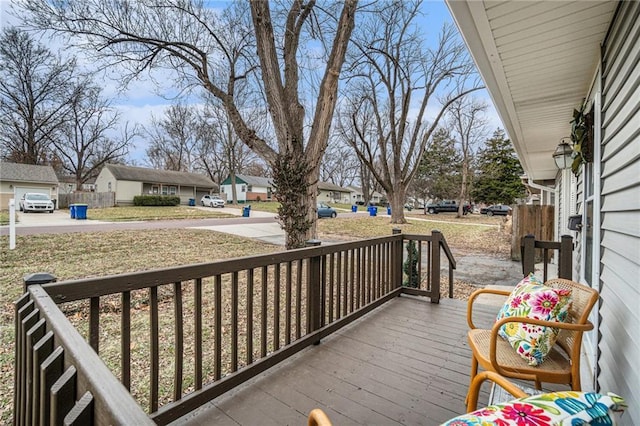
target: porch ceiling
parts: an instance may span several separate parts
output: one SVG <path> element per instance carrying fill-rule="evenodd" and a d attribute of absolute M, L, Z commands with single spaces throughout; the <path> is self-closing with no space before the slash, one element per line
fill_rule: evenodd
<path fill-rule="evenodd" d="M 555 179 L 557 170 L 551 155 L 562 137 L 569 136 L 572 112 L 587 95 L 598 65 L 601 43 L 604 39 L 618 2 L 607 0 L 585 1 L 499 1 L 445 0 L 467 44 L 528 176 L 535 180 Z"/>

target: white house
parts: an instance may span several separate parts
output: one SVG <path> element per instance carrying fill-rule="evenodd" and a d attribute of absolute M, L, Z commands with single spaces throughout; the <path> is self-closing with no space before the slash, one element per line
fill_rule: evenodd
<path fill-rule="evenodd" d="M 571 233 L 575 242 L 573 279 L 598 290 L 601 296 L 590 318 L 596 329 L 588 334 L 583 344 L 583 388 L 614 392 L 626 398 L 629 408 L 622 420 L 624 424 L 637 424 L 640 412 L 640 265 L 640 1 L 586 1 L 566 2 L 544 1 L 501 2 L 447 0 L 448 5 L 486 84 L 531 184 L 539 187 L 556 206 L 557 224 L 556 235 Z M 586 99 L 586 111 L 593 111 L 593 160 L 582 165 L 577 176 L 568 168 L 558 169 L 552 155 L 562 140 L 571 134 L 572 112 L 583 104 Z M 582 223 L 581 231 L 569 231 L 567 224 L 571 214 L 577 215 Z"/>
<path fill-rule="evenodd" d="M 249 201 L 272 201 L 272 182 L 270 178 L 261 177 L 236 174 L 235 179 L 237 202 L 241 203 L 245 203 Z M 232 184 L 231 176 L 229 176 L 220 184 L 220 191 L 223 199 L 226 199 L 228 203 L 233 201 Z"/>
<path fill-rule="evenodd" d="M 213 193 L 216 186 L 211 179 L 201 174 L 153 169 L 115 164 L 106 164 L 96 179 L 95 186 L 97 192 L 115 192 L 115 198 L 116 204 L 133 204 L 133 197 L 139 195 L 175 195 L 180 197 L 182 204 L 187 204 L 190 199 L 199 200 L 202 195 Z"/>
<path fill-rule="evenodd" d="M 327 203 L 344 203 L 349 204 L 351 196 L 351 190 L 331 183 L 325 182 L 318 182 L 318 192 L 317 201 Z"/>
<path fill-rule="evenodd" d="M 365 198 L 363 193 L 362 188 L 354 186 L 350 186 L 346 187 L 350 190 L 351 198 L 351 204 L 359 204 L 364 203 Z M 374 191 L 371 197 L 370 201 L 376 205 L 381 203 L 384 197 L 380 192 Z"/>

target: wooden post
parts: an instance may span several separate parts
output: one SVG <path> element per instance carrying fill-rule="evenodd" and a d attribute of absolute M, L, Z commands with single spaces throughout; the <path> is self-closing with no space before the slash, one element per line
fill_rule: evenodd
<path fill-rule="evenodd" d="M 307 296 L 307 334 L 317 330 L 321 327 L 322 312 L 321 305 L 321 272 L 322 256 L 314 256 L 309 258 L 308 269 Z M 307 247 L 320 246 L 321 242 L 318 240 L 310 240 L 305 243 Z M 321 340 L 319 340 L 313 344 L 319 344 Z"/>
<path fill-rule="evenodd" d="M 431 251 L 430 275 L 431 289 L 431 303 L 439 303 L 440 295 L 440 242 L 442 238 L 441 232 L 437 230 L 432 230 L 432 236 L 430 249 Z"/>
<path fill-rule="evenodd" d="M 558 268 L 558 277 L 567 279 L 572 280 L 572 268 L 573 246 L 573 238 L 569 235 L 561 235 L 561 246 L 559 251 Z"/>
<path fill-rule="evenodd" d="M 398 288 L 402 286 L 403 274 L 402 270 L 403 256 L 403 239 L 402 237 L 394 242 L 392 250 L 392 277 L 394 284 L 393 288 Z M 394 235 L 401 235 L 403 231 L 399 228 L 393 228 L 392 233 Z"/>
<path fill-rule="evenodd" d="M 53 283 L 57 282 L 57 277 L 49 273 L 43 272 L 36 273 L 28 274 L 23 277 L 23 289 L 25 293 L 30 285 L 40 284 L 44 284 Z"/>
<path fill-rule="evenodd" d="M 535 236 L 531 234 L 528 234 L 522 238 L 521 245 L 521 255 L 523 271 L 524 276 L 527 276 L 535 271 Z"/>

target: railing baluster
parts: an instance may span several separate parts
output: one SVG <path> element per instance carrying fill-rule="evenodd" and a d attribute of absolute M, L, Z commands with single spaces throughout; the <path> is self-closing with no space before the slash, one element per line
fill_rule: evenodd
<path fill-rule="evenodd" d="M 268 336 L 267 332 L 268 326 L 268 285 L 267 287 L 268 279 L 268 270 L 266 266 L 261 268 L 261 338 L 261 357 L 266 357 L 268 350 Z"/>
<path fill-rule="evenodd" d="M 174 339 L 175 343 L 174 350 L 174 381 L 173 386 L 174 390 L 173 397 L 174 401 L 181 399 L 182 395 L 183 370 L 184 362 L 184 330 L 183 323 L 184 319 L 183 314 L 182 287 L 182 283 L 179 281 L 174 283 Z"/>
<path fill-rule="evenodd" d="M 26 337 L 26 330 L 22 326 L 22 321 L 34 308 L 34 304 L 30 297 L 29 293 L 25 293 L 21 298 L 16 301 L 14 310 L 15 314 L 14 326 L 15 332 L 15 356 L 14 381 L 14 423 L 19 425 L 24 423 L 25 407 L 25 400 L 24 395 L 26 383 L 26 349 L 25 345 Z"/>
<path fill-rule="evenodd" d="M 158 289 L 155 285 L 149 288 L 150 306 L 150 376 L 150 412 L 154 412 L 158 410 L 159 392 L 159 323 L 158 300 Z"/>
<path fill-rule="evenodd" d="M 292 262 L 290 261 L 286 263 L 286 282 L 285 305 L 285 327 L 286 331 L 285 338 L 285 345 L 291 344 L 292 324 Z"/>
<path fill-rule="evenodd" d="M 339 319 L 342 317 L 341 312 L 342 285 L 342 251 L 338 251 L 336 254 L 336 284 L 335 307 L 336 313 L 334 318 Z"/>
<path fill-rule="evenodd" d="M 39 406 L 40 410 L 39 417 L 39 425 L 50 425 L 51 403 L 51 388 L 62 374 L 64 367 L 64 347 L 58 346 L 42 363 L 40 367 L 40 397 Z M 38 424 L 38 420 L 34 418 L 34 424 Z"/>
<path fill-rule="evenodd" d="M 231 371 L 234 372 L 238 370 L 238 271 L 232 273 L 231 292 L 231 363 Z"/>
<path fill-rule="evenodd" d="M 121 381 L 126 388 L 130 391 L 131 381 L 131 291 L 126 291 L 121 293 L 121 303 L 122 307 L 121 318 Z"/>
<path fill-rule="evenodd" d="M 222 375 L 222 297 L 222 275 L 215 275 L 214 294 L 215 305 L 214 318 L 215 316 L 214 325 L 215 329 L 214 334 L 214 376 L 215 380 L 219 380 Z"/>
<path fill-rule="evenodd" d="M 26 389 L 25 393 L 26 401 L 26 424 L 36 423 L 37 425 L 39 412 L 38 408 L 39 394 L 39 370 L 41 361 L 47 357 L 53 349 L 53 335 L 50 333 L 40 336 L 40 339 L 34 340 L 41 332 L 35 332 L 34 328 L 40 323 L 39 318 L 39 310 L 35 309 L 22 320 L 22 326 L 26 333 L 24 340 L 26 360 L 26 370 L 25 383 Z"/>
<path fill-rule="evenodd" d="M 329 280 L 328 285 L 329 283 L 328 298 L 328 323 L 332 323 L 334 318 L 334 295 L 335 287 L 334 283 L 335 275 L 335 256 L 333 253 L 328 255 L 329 257 Z"/>
<path fill-rule="evenodd" d="M 254 270 L 251 268 L 247 270 L 246 300 L 246 364 L 249 365 L 253 362 L 253 298 L 254 276 Z"/>
<path fill-rule="evenodd" d="M 100 297 L 91 297 L 90 300 L 89 330 L 89 341 L 91 346 L 97 354 L 99 352 L 100 324 Z"/>
<path fill-rule="evenodd" d="M 194 381 L 195 389 L 198 390 L 202 388 L 203 374 L 203 339 L 202 335 L 203 331 L 202 320 L 202 278 L 196 278 L 194 281 L 194 359 Z"/>
<path fill-rule="evenodd" d="M 296 339 L 299 339 L 301 336 L 301 330 L 302 308 L 302 304 L 301 300 L 302 292 L 302 261 L 301 259 L 296 262 L 297 263 L 296 296 Z"/>
<path fill-rule="evenodd" d="M 356 283 L 355 279 L 356 261 L 356 250 L 352 249 L 350 252 L 350 283 L 349 306 L 349 314 L 355 310 L 356 294 Z"/>
<path fill-rule="evenodd" d="M 326 322 L 326 313 L 327 305 L 326 301 L 327 289 L 327 265 L 326 256 L 324 255 L 320 257 L 319 296 L 319 304 L 317 308 L 319 311 L 318 319 L 319 319 L 317 326 L 320 327 L 324 326 Z"/>
<path fill-rule="evenodd" d="M 44 318 L 40 318 L 26 333 L 26 365 L 30 366 L 29 369 L 32 372 L 28 375 L 33 379 L 31 385 L 34 386 L 33 390 L 29 393 L 27 393 L 27 399 L 36 406 L 34 401 L 37 401 L 38 397 L 36 385 L 39 378 L 38 372 L 39 368 L 39 364 L 34 363 L 35 345 L 46 335 L 46 321 Z M 47 356 L 53 349 L 53 340 L 50 338 L 47 342 L 48 347 L 46 355 L 42 359 Z M 38 310 L 36 308 L 24 321 L 29 321 L 33 317 L 37 319 Z M 34 411 L 36 418 L 39 412 L 38 411 Z M 28 422 L 32 422 L 27 415 Z"/>
<path fill-rule="evenodd" d="M 60 425 L 64 424 L 64 418 L 68 412 L 72 409 L 75 404 L 77 375 L 76 368 L 72 365 L 67 368 L 67 369 L 54 384 L 51 388 L 51 412 L 50 416 L 52 425 Z"/>
<path fill-rule="evenodd" d="M 418 240 L 419 241 L 415 241 L 417 248 L 417 258 L 418 278 L 418 289 L 422 289 L 423 273 L 423 242 Z M 426 288 L 431 288 L 432 283 L 428 282 L 428 287 Z M 427 243 L 427 249 L 429 246 Z M 429 277 L 429 274 L 426 275 Z M 429 252 L 429 250 L 426 251 Z"/>
<path fill-rule="evenodd" d="M 273 327 L 274 351 L 277 351 L 280 347 L 280 300 L 281 264 L 277 262 L 274 266 L 274 296 Z"/>

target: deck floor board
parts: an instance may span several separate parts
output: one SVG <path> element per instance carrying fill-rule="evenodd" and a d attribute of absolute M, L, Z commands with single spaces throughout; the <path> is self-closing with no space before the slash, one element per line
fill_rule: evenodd
<path fill-rule="evenodd" d="M 323 340 L 320 345 L 307 348 L 295 356 L 187 415 L 174 423 L 188 425 L 273 425 L 306 425 L 306 417 L 313 408 L 322 408 L 335 425 L 436 425 L 465 411 L 464 401 L 469 382 L 470 352 L 466 339 L 466 302 L 441 298 L 441 304 L 432 304 L 421 298 L 403 296 L 390 301 L 359 320 Z M 495 317 L 496 307 L 481 308 L 477 312 L 477 322 L 489 322 Z M 488 399 L 488 386 L 481 396 L 481 403 Z"/>

